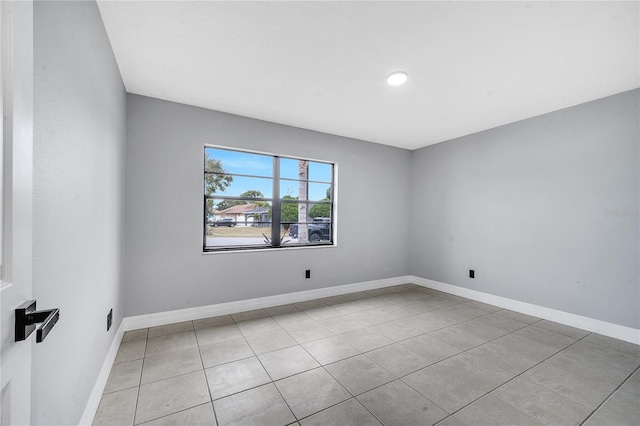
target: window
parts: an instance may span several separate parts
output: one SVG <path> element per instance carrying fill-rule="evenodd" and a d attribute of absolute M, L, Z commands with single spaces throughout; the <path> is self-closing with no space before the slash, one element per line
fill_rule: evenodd
<path fill-rule="evenodd" d="M 203 251 L 221 251 L 251 249 L 333 245 L 335 208 L 334 199 L 334 164 L 325 162 L 212 147 L 204 147 L 204 202 Z"/>

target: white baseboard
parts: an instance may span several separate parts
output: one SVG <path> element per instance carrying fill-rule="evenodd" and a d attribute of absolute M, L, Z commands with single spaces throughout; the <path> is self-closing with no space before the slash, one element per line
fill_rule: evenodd
<path fill-rule="evenodd" d="M 216 316 L 232 314 L 250 310 L 259 309 L 300 302 L 361 291 L 369 290 L 409 283 L 413 277 L 407 276 L 397 277 L 324 288 L 264 297 L 185 309 L 129 317 L 123 318 L 123 326 L 125 331 L 205 318 Z"/>
<path fill-rule="evenodd" d="M 407 277 L 412 283 L 458 296 L 485 303 L 544 319 L 604 335 L 635 344 L 640 344 L 640 330 L 591 318 L 515 300 L 440 282 L 413 276 Z"/>
<path fill-rule="evenodd" d="M 90 426 L 93 422 L 96 413 L 105 387 L 122 339 L 125 331 L 123 326 L 124 320 L 121 322 L 112 342 L 110 349 L 104 361 L 99 375 L 93 388 L 79 424 Z"/>

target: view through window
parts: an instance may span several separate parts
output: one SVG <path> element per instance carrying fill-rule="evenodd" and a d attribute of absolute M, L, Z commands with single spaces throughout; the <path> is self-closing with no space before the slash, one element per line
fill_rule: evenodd
<path fill-rule="evenodd" d="M 332 245 L 334 237 L 334 164 L 325 162 L 212 147 L 204 147 L 204 205 L 203 246 L 205 251 L 234 250 L 262 248 L 278 248 L 325 245 Z"/>

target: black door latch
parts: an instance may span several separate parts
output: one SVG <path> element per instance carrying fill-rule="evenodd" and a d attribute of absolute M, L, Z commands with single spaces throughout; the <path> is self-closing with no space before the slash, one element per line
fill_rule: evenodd
<path fill-rule="evenodd" d="M 15 341 L 24 341 L 36 328 L 36 324 L 43 323 L 37 330 L 36 342 L 39 343 L 43 341 L 57 322 L 59 318 L 59 309 L 36 311 L 36 301 L 32 300 L 26 302 L 17 308 L 15 310 L 16 321 L 15 324 Z"/>

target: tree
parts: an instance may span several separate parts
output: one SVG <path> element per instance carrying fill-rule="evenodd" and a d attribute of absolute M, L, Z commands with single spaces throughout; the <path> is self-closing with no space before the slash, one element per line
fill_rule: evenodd
<path fill-rule="evenodd" d="M 319 217 L 326 218 L 330 217 L 331 204 L 315 204 L 309 211 L 308 215 L 313 218 Z M 329 200 L 325 198 L 326 199 L 320 200 L 323 201 L 329 201 Z"/>
<path fill-rule="evenodd" d="M 228 186 L 232 183 L 233 177 L 225 173 L 227 173 L 222 166 L 221 161 L 214 158 L 210 158 L 208 153 L 205 149 L 205 171 L 214 173 L 205 173 L 205 195 L 212 195 L 218 192 L 224 192 Z"/>
<path fill-rule="evenodd" d="M 231 206 L 228 200 L 221 200 L 223 201 L 218 202 L 216 206 L 217 210 L 224 210 L 230 207 L 232 207 Z"/>
<path fill-rule="evenodd" d="M 240 195 L 241 197 L 254 198 L 264 198 L 264 197 L 263 193 L 258 190 L 248 190 L 241 194 Z"/>
<path fill-rule="evenodd" d="M 309 211 L 309 216 L 313 218 L 319 217 L 328 218 L 331 216 L 331 204 L 315 204 Z M 331 198 L 331 187 L 329 187 L 326 192 L 326 197 L 319 201 L 325 202 L 329 202 Z"/>
<path fill-rule="evenodd" d="M 298 207 L 296 203 L 290 203 L 283 202 L 281 205 L 281 222 L 286 223 L 294 223 L 298 222 Z M 285 195 L 287 196 L 282 197 L 282 200 L 295 200 L 298 199 L 289 195 Z M 286 227 L 288 228 L 288 224 Z"/>
<path fill-rule="evenodd" d="M 299 200 L 304 201 L 308 201 L 308 173 L 309 163 L 305 160 L 299 160 Z M 301 243 L 308 243 L 308 225 L 306 224 L 307 220 L 307 203 L 298 203 L 298 218 L 299 222 L 298 229 L 298 241 Z"/>
<path fill-rule="evenodd" d="M 246 200 L 231 200 L 233 201 L 228 201 L 229 207 L 234 206 L 248 204 L 254 204 L 263 206 L 268 205 L 268 203 L 255 201 L 256 202 L 250 202 Z M 262 198 L 265 196 L 258 190 L 248 190 L 241 194 L 240 193 L 240 197 L 251 198 Z"/>

